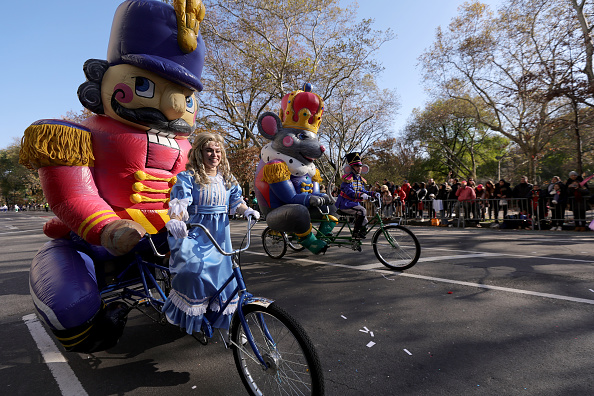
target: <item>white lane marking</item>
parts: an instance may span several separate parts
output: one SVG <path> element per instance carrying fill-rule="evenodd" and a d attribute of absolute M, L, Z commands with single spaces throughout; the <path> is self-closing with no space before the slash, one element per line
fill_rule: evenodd
<path fill-rule="evenodd" d="M 389 274 L 393 276 L 400 276 L 439 282 L 480 288 L 492 290 L 503 291 L 513 293 L 522 294 L 568 301 L 594 305 L 594 300 L 590 299 L 586 299 L 532 291 L 489 285 L 475 283 L 427 276 L 407 273 L 397 272 L 381 269 L 354 266 L 313 260 L 309 259 L 291 258 L 291 260 L 313 264 L 325 265 L 350 269 L 355 270 L 360 270 L 377 272 L 383 274 Z M 248 253 L 258 255 L 267 256 L 266 253 L 253 252 L 245 251 Z"/>
<path fill-rule="evenodd" d="M 44 361 L 48 366 L 63 396 L 83 396 L 88 394 L 83 387 L 52 339 L 45 330 L 35 314 L 30 314 L 22 317 L 43 357 Z"/>
<path fill-rule="evenodd" d="M 43 234 L 42 230 L 38 229 L 33 229 L 35 230 L 30 230 L 10 231 L 2 231 L 0 232 L 0 236 L 10 234 L 28 233 L 28 234 L 33 236 L 36 235 L 43 235 Z"/>
<path fill-rule="evenodd" d="M 418 259 L 418 262 L 442 261 L 447 260 L 458 260 L 470 258 L 490 257 L 497 256 L 502 256 L 498 253 L 477 253 L 475 254 L 468 254 L 460 255 L 444 256 L 426 257 Z M 379 263 L 375 263 L 364 265 L 358 266 L 355 268 L 362 270 L 368 270 L 376 268 L 384 268 L 383 264 Z"/>
<path fill-rule="evenodd" d="M 508 253 L 487 253 L 479 252 L 475 254 L 483 254 L 491 256 L 503 256 L 523 258 L 531 258 L 551 260 L 566 261 L 585 263 L 594 263 L 594 261 L 590 260 L 586 260 L 574 258 L 564 258 L 551 256 L 535 255 L 520 254 Z M 435 250 L 453 252 L 467 252 L 473 254 L 475 253 L 465 250 L 456 249 L 440 248 L 423 248 L 423 250 Z M 433 258 L 428 258 L 424 261 L 436 261 L 442 259 L 442 257 L 437 257 Z M 468 255 L 464 255 L 459 257 L 471 256 L 470 254 Z M 448 255 L 443 257 L 448 258 Z M 424 260 L 420 259 L 419 261 Z"/>

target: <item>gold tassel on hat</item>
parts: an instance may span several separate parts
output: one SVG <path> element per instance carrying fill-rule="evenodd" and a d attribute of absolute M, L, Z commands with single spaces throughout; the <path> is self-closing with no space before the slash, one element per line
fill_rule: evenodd
<path fill-rule="evenodd" d="M 174 0 L 173 3 L 176 15 L 178 30 L 178 44 L 181 50 L 186 54 L 194 51 L 197 47 L 197 37 L 199 30 L 200 24 L 204 18 L 205 14 L 205 7 L 201 0 Z"/>

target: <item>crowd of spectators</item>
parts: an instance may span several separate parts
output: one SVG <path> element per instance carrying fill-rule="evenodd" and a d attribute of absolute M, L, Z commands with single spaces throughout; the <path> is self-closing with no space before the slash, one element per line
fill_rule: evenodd
<path fill-rule="evenodd" d="M 437 218 L 442 225 L 460 224 L 461 219 L 464 226 L 483 227 L 486 221 L 491 227 L 541 229 L 561 230 L 565 224 L 577 231 L 586 231 L 592 219 L 587 214 L 591 204 L 594 209 L 594 196 L 589 191 L 588 180 L 594 176 L 584 178 L 573 170 L 566 181 L 562 181 L 560 177 L 554 176 L 551 181 L 542 184 L 529 182 L 527 176 L 522 176 L 515 185 L 503 179 L 495 183 L 491 180 L 477 184 L 473 178 L 462 180 L 452 178 L 440 184 L 431 179 L 426 182 L 414 182 L 410 184 L 406 179 L 401 186 L 386 179 L 382 182 L 376 181 L 369 189 L 381 193 L 382 209 L 382 216 L 386 218 L 401 218 L 422 220 Z"/>
<path fill-rule="evenodd" d="M 0 212 L 8 212 L 31 211 L 44 211 L 49 212 L 49 206 L 47 203 L 43 204 L 38 204 L 35 203 L 31 204 L 21 204 L 23 205 L 15 204 L 8 205 L 6 204 L 0 205 Z"/>

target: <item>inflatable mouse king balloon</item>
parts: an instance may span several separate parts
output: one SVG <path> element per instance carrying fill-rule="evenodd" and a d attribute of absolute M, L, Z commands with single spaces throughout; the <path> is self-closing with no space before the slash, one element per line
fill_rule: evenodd
<path fill-rule="evenodd" d="M 317 233 L 330 234 L 337 221 L 333 215 L 336 211 L 331 198 L 327 194 L 320 193 L 319 185 L 322 181 L 319 170 L 315 166 L 313 161 L 321 157 L 325 150 L 324 146 L 320 144 L 317 133 L 319 128 L 324 107 L 324 102 L 320 96 L 311 92 L 311 85 L 307 82 L 302 89 L 286 94 L 281 101 L 281 108 L 278 116 L 271 112 L 266 112 L 259 117 L 257 125 L 260 134 L 270 141 L 261 150 L 259 163 L 256 172 L 255 182 L 256 194 L 260 210 L 265 215 L 268 226 L 274 230 L 295 233 L 299 238 L 299 243 L 315 254 L 324 253 L 327 248 L 326 242 L 317 238 L 312 232 L 311 219 L 322 221 Z M 322 216 L 317 207 L 328 207 L 330 215 Z"/>
<path fill-rule="evenodd" d="M 103 270 L 92 262 L 119 263 L 146 233 L 159 234 L 169 219 L 167 214 L 169 193 L 179 171 L 184 170 L 190 145 L 187 138 L 195 129 L 197 105 L 194 93 L 202 90 L 201 77 L 204 59 L 204 43 L 198 29 L 205 13 L 201 0 L 174 2 L 176 8 L 159 1 L 130 0 L 124 2 L 116 9 L 108 46 L 107 61 L 93 59 L 86 61 L 83 68 L 87 81 L 78 88 L 78 95 L 82 105 L 97 114 L 78 124 L 62 120 L 45 119 L 35 122 L 23 134 L 20 163 L 38 170 L 45 196 L 56 216 L 45 224 L 44 233 L 53 239 L 39 250 L 33 261 L 30 273 L 30 288 L 36 309 L 66 350 L 87 353 L 114 347 L 123 331 L 129 309 L 124 303 L 104 304 L 97 289 L 105 280 L 98 275 Z"/>

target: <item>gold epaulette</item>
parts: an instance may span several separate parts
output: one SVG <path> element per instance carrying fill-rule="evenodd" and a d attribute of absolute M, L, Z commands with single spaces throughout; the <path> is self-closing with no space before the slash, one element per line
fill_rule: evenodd
<path fill-rule="evenodd" d="M 290 180 L 291 174 L 289 169 L 286 163 L 282 161 L 271 161 L 264 166 L 263 171 L 263 175 L 262 180 L 270 184 L 276 183 L 288 180 Z"/>
<path fill-rule="evenodd" d="M 320 173 L 319 169 L 316 168 L 316 170 L 315 174 L 312 178 L 312 179 L 314 182 L 323 183 L 323 180 Z"/>
<path fill-rule="evenodd" d="M 92 150 L 91 133 L 82 127 L 66 121 L 52 120 L 42 120 L 33 124 L 26 129 L 21 142 L 20 157 L 19 162 L 26 167 L 33 169 L 52 165 L 75 166 L 93 166 L 94 158 Z"/>

